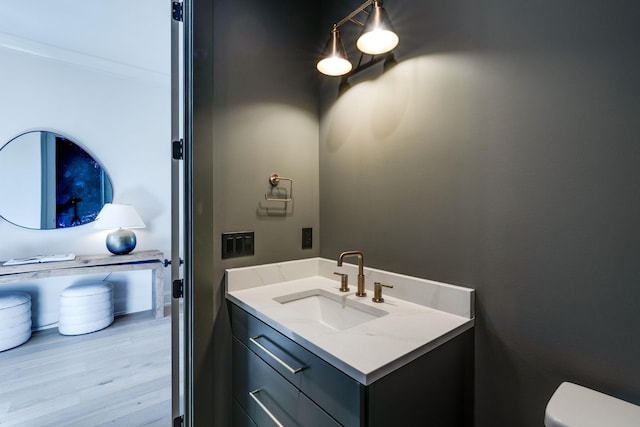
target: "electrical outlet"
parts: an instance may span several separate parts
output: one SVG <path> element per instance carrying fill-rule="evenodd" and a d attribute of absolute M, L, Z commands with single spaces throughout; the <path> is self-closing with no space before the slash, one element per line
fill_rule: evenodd
<path fill-rule="evenodd" d="M 302 249 L 311 249 L 313 245 L 312 232 L 312 228 L 302 228 Z"/>
<path fill-rule="evenodd" d="M 254 232 L 248 232 L 231 232 L 222 234 L 222 259 L 233 258 L 237 257 L 250 256 L 254 256 Z"/>

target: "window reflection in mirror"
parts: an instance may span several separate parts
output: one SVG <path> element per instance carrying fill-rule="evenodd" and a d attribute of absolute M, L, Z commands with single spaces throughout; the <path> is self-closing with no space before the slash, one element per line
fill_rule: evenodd
<path fill-rule="evenodd" d="M 22 134 L 10 141 L 0 149 L 0 216 L 13 224 L 30 229 L 53 229 L 77 226 L 94 221 L 103 205 L 112 201 L 112 185 L 101 164 L 77 144 L 61 135 L 45 131 L 34 131 Z"/>

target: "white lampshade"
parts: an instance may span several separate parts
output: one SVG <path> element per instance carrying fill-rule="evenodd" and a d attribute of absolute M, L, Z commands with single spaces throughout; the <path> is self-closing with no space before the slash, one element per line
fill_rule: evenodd
<path fill-rule="evenodd" d="M 95 228 L 100 229 L 133 228 L 146 228 L 145 224 L 133 206 L 124 204 L 118 204 L 106 203 L 96 218 Z"/>

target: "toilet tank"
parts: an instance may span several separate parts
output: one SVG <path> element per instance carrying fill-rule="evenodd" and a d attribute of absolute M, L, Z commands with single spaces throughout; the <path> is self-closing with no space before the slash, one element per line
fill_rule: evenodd
<path fill-rule="evenodd" d="M 640 427 L 640 407 L 597 391 L 568 382 L 563 382 L 554 393 L 547 405 L 545 415 L 545 427 Z"/>

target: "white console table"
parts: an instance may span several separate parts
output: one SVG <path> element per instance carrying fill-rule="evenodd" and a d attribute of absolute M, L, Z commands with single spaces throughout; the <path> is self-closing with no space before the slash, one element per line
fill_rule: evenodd
<path fill-rule="evenodd" d="M 0 265 L 0 284 L 52 277 L 82 274 L 88 274 L 108 272 L 117 272 L 141 270 L 152 270 L 152 309 L 156 318 L 164 318 L 164 258 L 163 253 L 157 250 L 148 250 L 146 251 L 139 251 L 124 255 L 101 254 L 97 255 L 78 255 L 73 261 L 62 261 L 32 264 L 5 266 Z"/>

